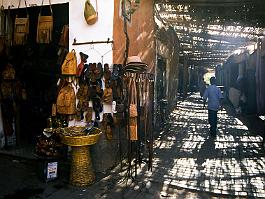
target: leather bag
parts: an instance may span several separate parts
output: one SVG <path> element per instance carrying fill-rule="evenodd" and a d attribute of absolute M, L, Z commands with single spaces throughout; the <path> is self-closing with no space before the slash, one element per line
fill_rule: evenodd
<path fill-rule="evenodd" d="M 136 117 L 138 116 L 137 109 L 136 90 L 136 84 L 135 80 L 132 79 L 130 82 L 131 82 L 131 95 L 130 100 L 129 111 L 130 117 Z"/>
<path fill-rule="evenodd" d="M 8 6 L 8 8 L 5 21 L 5 30 L 6 40 L 5 45 L 9 48 L 12 44 L 13 34 L 13 30 L 14 26 L 11 15 L 10 6 Z"/>
<path fill-rule="evenodd" d="M 29 16 L 27 10 L 27 5 L 26 0 L 24 0 L 26 8 L 27 15 L 25 16 L 27 17 L 18 17 L 18 15 L 17 14 L 15 18 L 14 35 L 14 40 L 13 44 L 16 45 L 24 45 L 26 43 L 28 34 L 29 34 Z M 19 1 L 18 9 L 20 6 L 20 2 L 22 1 Z"/>
<path fill-rule="evenodd" d="M 93 109 L 92 107 L 88 107 L 88 109 L 85 115 L 85 118 L 86 122 L 91 122 L 92 121 Z"/>
<path fill-rule="evenodd" d="M 125 111 L 125 107 L 123 103 L 117 103 L 116 105 L 116 109 L 117 113 L 123 113 Z"/>
<path fill-rule="evenodd" d="M 72 83 L 66 83 L 68 84 L 61 88 L 57 97 L 57 101 L 56 103 L 57 109 L 57 113 L 62 114 L 75 114 L 76 112 L 76 98 L 75 94 L 74 89 L 71 84 Z"/>
<path fill-rule="evenodd" d="M 83 83 L 79 85 L 79 88 L 76 95 L 77 97 L 77 99 L 81 99 L 86 100 L 88 101 L 90 96 L 89 95 L 89 86 L 87 84 L 83 84 Z"/>
<path fill-rule="evenodd" d="M 137 117 L 133 117 L 135 118 L 130 118 L 129 122 L 130 138 L 128 138 L 132 141 L 134 141 L 138 140 L 138 130 L 137 121 Z"/>
<path fill-rule="evenodd" d="M 111 104 L 112 102 L 112 89 L 110 88 L 105 88 L 103 92 L 103 96 L 102 99 L 103 97 L 103 102 L 107 104 Z"/>
<path fill-rule="evenodd" d="M 45 0 L 42 0 L 42 4 L 38 18 L 37 33 L 36 42 L 38 43 L 42 43 L 47 44 L 51 42 L 52 41 L 53 23 L 53 13 L 51 5 L 51 1 L 49 0 L 50 8 L 51 15 L 49 16 L 42 16 L 41 13 L 43 5 L 43 1 Z"/>
<path fill-rule="evenodd" d="M 85 5 L 84 12 L 84 16 L 86 21 L 88 25 L 92 25 L 95 24 L 98 19 L 98 9 L 97 0 L 95 0 L 96 2 L 96 10 L 93 6 L 90 1 L 91 0 L 86 0 Z"/>
<path fill-rule="evenodd" d="M 103 128 L 103 130 L 105 133 L 106 139 L 108 140 L 112 140 L 113 138 L 113 118 L 111 114 L 112 113 L 104 113 L 103 116 L 102 124 Z"/>
<path fill-rule="evenodd" d="M 69 45 L 69 25 L 67 24 L 68 25 L 64 25 L 62 29 L 61 34 L 59 41 L 59 44 L 58 42 L 59 46 L 61 46 L 67 48 Z"/>
<path fill-rule="evenodd" d="M 5 21 L 6 19 L 5 12 L 3 4 L 0 8 L 0 36 L 5 36 Z"/>
<path fill-rule="evenodd" d="M 14 68 L 13 65 L 12 65 L 8 63 L 2 73 L 2 78 L 5 80 L 14 80 L 15 78 L 16 73 Z"/>
<path fill-rule="evenodd" d="M 129 128 L 130 138 L 128 138 L 132 141 L 134 141 L 138 140 L 138 129 L 137 118 L 138 114 L 137 109 L 137 99 L 136 94 L 137 96 L 136 87 L 136 79 L 131 78 L 129 82 L 131 83 L 129 84 L 131 88 L 130 90 L 131 92 L 129 108 L 129 117 L 130 115 L 129 122 Z"/>
<path fill-rule="evenodd" d="M 61 70 L 63 75 L 76 75 L 77 73 L 77 62 L 76 53 L 74 49 L 72 49 L 72 51 L 67 53 L 66 57 L 62 65 Z"/>

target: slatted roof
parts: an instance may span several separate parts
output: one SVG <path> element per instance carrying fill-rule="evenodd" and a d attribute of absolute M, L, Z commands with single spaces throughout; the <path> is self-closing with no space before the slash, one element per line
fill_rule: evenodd
<path fill-rule="evenodd" d="M 265 36 L 265 0 L 182 0 L 155 0 L 155 10 L 156 18 L 165 25 L 173 26 L 179 38 L 181 47 L 181 56 L 186 56 L 188 60 L 189 64 L 208 67 L 212 67 L 225 61 L 235 50 L 239 51 L 239 50 L 243 51 L 247 49 L 253 49 L 259 37 Z"/>

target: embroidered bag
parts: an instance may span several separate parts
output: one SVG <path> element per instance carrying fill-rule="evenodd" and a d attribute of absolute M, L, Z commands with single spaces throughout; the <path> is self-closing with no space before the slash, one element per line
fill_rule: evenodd
<path fill-rule="evenodd" d="M 62 69 L 61 67 L 62 73 L 64 75 L 76 75 L 77 71 L 77 61 L 76 54 L 74 49 L 72 49 L 72 51 L 67 53 L 66 57 L 62 65 Z"/>
<path fill-rule="evenodd" d="M 24 0 L 26 8 L 27 16 L 25 17 L 18 17 L 17 14 L 15 19 L 14 34 L 14 45 L 24 45 L 26 43 L 28 34 L 29 34 L 29 16 L 27 11 L 27 7 L 26 0 Z M 18 9 L 20 6 L 20 4 L 21 0 L 19 2 Z"/>
<path fill-rule="evenodd" d="M 49 16 L 42 16 L 41 13 L 43 5 L 43 1 L 45 0 L 42 0 L 42 3 L 40 11 L 38 18 L 37 33 L 36 42 L 39 43 L 45 43 L 47 44 L 51 42 L 52 41 L 53 23 L 53 14 L 51 5 L 51 1 L 49 0 L 50 8 L 51 15 Z"/>
<path fill-rule="evenodd" d="M 98 11 L 97 0 L 96 1 L 96 11 L 94 8 L 90 1 L 91 0 L 86 0 L 85 5 L 84 12 L 84 16 L 86 21 L 88 25 L 93 25 L 98 19 Z"/>
<path fill-rule="evenodd" d="M 56 101 L 57 109 L 57 113 L 62 114 L 75 114 L 76 112 L 76 98 L 75 94 L 74 89 L 71 84 L 72 83 L 67 83 L 66 85 L 61 88 L 57 97 L 57 103 Z"/>

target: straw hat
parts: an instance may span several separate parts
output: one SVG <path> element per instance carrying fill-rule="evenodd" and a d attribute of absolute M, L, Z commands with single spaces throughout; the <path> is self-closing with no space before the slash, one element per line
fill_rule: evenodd
<path fill-rule="evenodd" d="M 138 63 L 136 62 L 141 63 L 142 63 L 142 61 L 140 57 L 138 56 L 130 56 L 129 58 L 128 56 L 127 63 L 129 63 L 133 62 Z"/>
<path fill-rule="evenodd" d="M 124 71 L 127 72 L 144 72 L 146 71 L 148 67 L 147 64 L 143 63 L 140 57 L 138 56 L 131 56 L 129 57 L 128 58 L 127 63 L 124 68 Z"/>

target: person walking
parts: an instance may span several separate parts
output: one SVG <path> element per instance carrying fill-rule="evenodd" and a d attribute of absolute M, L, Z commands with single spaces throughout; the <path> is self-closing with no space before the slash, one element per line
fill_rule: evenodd
<path fill-rule="evenodd" d="M 205 108 L 206 100 L 208 104 L 208 119 L 210 126 L 210 135 L 214 136 L 214 137 L 216 136 L 217 126 L 217 114 L 218 110 L 222 109 L 222 106 L 223 96 L 220 89 L 216 85 L 216 79 L 215 77 L 211 77 L 210 79 L 210 83 L 211 85 L 207 87 L 205 91 L 203 96 L 204 106 Z M 208 102 L 207 100 L 208 99 Z"/>

